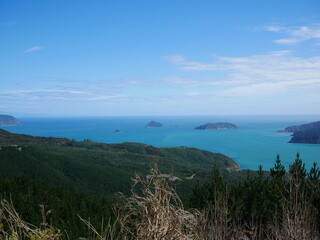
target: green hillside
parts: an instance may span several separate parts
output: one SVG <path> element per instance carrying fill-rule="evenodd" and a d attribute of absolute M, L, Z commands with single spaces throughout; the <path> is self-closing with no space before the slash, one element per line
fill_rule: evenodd
<path fill-rule="evenodd" d="M 114 193 L 119 191 L 126 192 L 130 191 L 130 182 L 135 173 L 146 175 L 154 161 L 158 161 L 159 169 L 164 173 L 171 174 L 183 180 L 176 183 L 178 188 L 181 193 L 188 195 L 192 187 L 198 179 L 202 179 L 209 174 L 214 164 L 220 168 L 222 172 L 226 172 L 228 168 L 236 167 L 236 163 L 230 158 L 224 155 L 201 150 L 194 148 L 181 147 L 167 148 L 158 148 L 148 145 L 137 143 L 105 144 L 101 143 L 96 143 L 89 140 L 79 142 L 63 138 L 52 138 L 36 137 L 10 133 L 1 129 L 0 134 L 0 176 L 25 176 L 34 180 L 39 180 L 59 187 L 74 188 L 87 193 L 96 194 L 111 198 Z M 186 177 L 193 175 L 195 174 L 195 178 L 187 180 Z"/>
<path fill-rule="evenodd" d="M 223 174 L 227 174 L 229 169 L 236 168 L 237 164 L 230 158 L 224 155 L 187 147 L 157 148 L 149 145 L 137 143 L 105 144 L 87 140 L 79 142 L 65 138 L 41 137 L 35 137 L 27 135 L 15 134 L 0 129 L 0 192 L 1 198 L 12 199 L 18 211 L 25 220 L 37 225 L 41 222 L 40 204 L 44 204 L 52 212 L 48 218 L 54 226 L 68 230 L 68 234 L 71 239 L 86 235 L 87 229 L 80 223 L 78 214 L 87 219 L 90 218 L 97 228 L 103 218 L 111 217 L 111 204 L 114 194 L 118 192 L 129 194 L 135 172 L 146 176 L 149 172 L 150 168 L 156 160 L 162 173 L 171 174 L 182 180 L 172 183 L 183 199 L 187 201 L 198 180 L 203 181 L 210 173 L 213 166 L 217 166 Z"/>

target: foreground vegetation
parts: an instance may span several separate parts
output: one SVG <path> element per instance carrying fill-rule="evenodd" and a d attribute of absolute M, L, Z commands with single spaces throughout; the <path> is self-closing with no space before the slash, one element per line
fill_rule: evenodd
<path fill-rule="evenodd" d="M 131 143 L 117 144 L 101 144 L 88 141 L 78 142 L 66 139 L 48 138 L 36 138 L 29 136 L 6 133 L 0 135 L 0 219 L 0 239 L 14 240 L 19 239 L 31 240 L 48 239 L 209 239 L 319 239 L 320 227 L 320 171 L 316 164 L 307 172 L 299 153 L 287 172 L 278 155 L 274 167 L 264 172 L 261 165 L 257 171 L 244 171 L 230 172 L 226 168 L 234 166 L 234 162 L 222 155 L 191 148 L 156 148 L 147 145 Z M 181 181 L 170 181 L 166 174 L 161 174 L 159 168 L 164 173 L 171 173 L 179 177 Z M 147 176 L 147 170 L 156 158 L 158 163 Z M 135 175 L 131 172 L 140 170 L 142 175 Z"/>
<path fill-rule="evenodd" d="M 257 176 L 252 177 L 249 171 L 246 179 L 236 184 L 225 184 L 222 179 L 218 168 L 214 168 L 209 179 L 196 187 L 190 200 L 195 208 L 186 209 L 175 190 L 175 186 L 160 174 L 156 166 L 151 172 L 151 177 L 147 179 L 140 175 L 136 175 L 130 195 L 117 194 L 113 204 L 114 217 L 99 224 L 85 217 L 84 209 L 88 210 L 89 215 L 95 217 L 102 213 L 100 209 L 105 203 L 101 202 L 97 210 L 85 208 L 93 203 L 84 199 L 74 199 L 74 205 L 82 203 L 79 209 L 78 224 L 79 231 L 86 235 L 82 239 L 214 239 L 294 239 L 298 240 L 320 239 L 319 213 L 320 207 L 320 171 L 316 164 L 307 172 L 298 153 L 287 174 L 279 158 L 279 156 L 267 177 L 260 167 Z M 40 205 L 38 222 L 40 227 L 35 227 L 21 220 L 20 216 L 10 203 L 2 200 L 0 219 L 0 239 L 77 239 L 64 231 L 68 225 L 62 225 L 59 231 L 54 221 L 50 221 L 50 212 L 45 209 L 44 205 Z M 73 201 L 71 197 L 64 200 L 60 207 L 68 208 Z M 30 204 L 32 199 L 26 199 L 25 204 Z M 53 198 L 60 195 L 56 192 Z M 36 209 L 36 205 L 29 208 Z"/>
<path fill-rule="evenodd" d="M 311 169 L 307 171 L 298 153 L 293 163 L 287 172 L 282 164 L 279 156 L 277 156 L 274 166 L 269 172 L 262 171 L 262 166 L 259 166 L 258 175 L 254 176 L 248 170 L 246 179 L 235 184 L 229 185 L 225 184 L 222 179 L 217 168 L 214 169 L 211 176 L 204 184 L 200 184 L 195 188 L 191 199 L 192 205 L 198 209 L 202 209 L 206 217 L 203 223 L 206 230 L 202 239 L 233 239 L 234 232 L 241 232 L 245 234 L 248 239 L 319 239 L 320 227 L 320 173 L 319 168 L 315 162 Z"/>

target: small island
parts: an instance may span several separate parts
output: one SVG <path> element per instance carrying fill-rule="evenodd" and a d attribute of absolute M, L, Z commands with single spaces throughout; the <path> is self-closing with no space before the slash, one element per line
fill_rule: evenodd
<path fill-rule="evenodd" d="M 10 115 L 1 115 L 0 113 L 0 126 L 16 126 L 21 124 L 17 119 Z"/>
<path fill-rule="evenodd" d="M 152 121 L 148 123 L 145 127 L 146 128 L 157 128 L 162 127 L 164 126 L 160 123 L 155 121 Z"/>
<path fill-rule="evenodd" d="M 234 124 L 226 122 L 219 122 L 215 123 L 209 123 L 202 125 L 199 126 L 194 129 L 201 130 L 220 130 L 233 129 L 237 129 L 238 127 Z"/>
<path fill-rule="evenodd" d="M 121 131 L 119 130 L 115 130 L 114 133 L 121 133 Z"/>
<path fill-rule="evenodd" d="M 320 121 L 316 121 L 318 122 L 314 122 L 307 124 L 292 126 L 288 127 L 283 130 L 277 131 L 280 132 L 289 132 L 293 133 L 292 136 L 291 141 L 290 139 L 289 143 L 299 143 L 316 144 L 320 144 Z"/>

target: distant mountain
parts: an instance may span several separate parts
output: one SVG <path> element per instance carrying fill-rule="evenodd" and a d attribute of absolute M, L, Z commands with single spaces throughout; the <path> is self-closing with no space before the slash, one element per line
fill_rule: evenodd
<path fill-rule="evenodd" d="M 314 122 L 307 124 L 292 126 L 288 127 L 283 130 L 278 132 L 293 132 L 292 137 L 289 143 L 303 143 L 316 144 L 320 144 L 320 121 L 316 121 L 318 122 Z"/>
<path fill-rule="evenodd" d="M 163 127 L 164 126 L 160 123 L 155 121 L 152 121 L 150 122 L 144 127 L 149 128 Z"/>
<path fill-rule="evenodd" d="M 20 123 L 17 119 L 12 116 L 8 115 L 1 115 L 0 113 L 0 126 L 13 126 L 20 125 Z"/>
<path fill-rule="evenodd" d="M 234 124 L 226 122 L 219 122 L 215 123 L 209 123 L 202 125 L 199 126 L 194 129 L 201 130 L 218 130 L 233 129 L 237 129 L 238 127 Z"/>

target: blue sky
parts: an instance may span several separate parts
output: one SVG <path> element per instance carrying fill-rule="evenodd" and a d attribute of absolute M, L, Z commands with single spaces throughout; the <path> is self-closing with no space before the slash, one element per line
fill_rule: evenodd
<path fill-rule="evenodd" d="M 166 0 L 156 1 L 145 0 L 107 1 L 57 0 L 53 1 L 33 0 L 0 0 L 0 113 L 22 116 L 131 116 L 140 115 L 222 115 L 271 114 L 320 114 L 320 2 L 316 0 L 238 1 L 239 0 L 213 1 Z"/>

